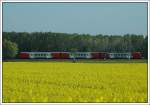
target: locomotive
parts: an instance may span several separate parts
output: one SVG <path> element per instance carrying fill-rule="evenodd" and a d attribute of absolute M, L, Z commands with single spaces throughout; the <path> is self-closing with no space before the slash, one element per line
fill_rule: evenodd
<path fill-rule="evenodd" d="M 18 55 L 19 58 L 22 59 L 74 59 L 72 58 L 81 59 L 141 59 L 142 57 L 142 53 L 140 52 L 132 52 L 120 53 L 116 53 L 100 52 L 73 52 L 75 53 L 71 52 L 20 52 Z"/>

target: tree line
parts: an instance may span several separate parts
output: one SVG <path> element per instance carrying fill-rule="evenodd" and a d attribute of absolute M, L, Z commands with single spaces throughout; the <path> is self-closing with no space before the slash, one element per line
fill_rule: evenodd
<path fill-rule="evenodd" d="M 132 34 L 120 35 L 101 35 L 103 34 L 96 35 L 84 34 L 72 33 L 74 34 L 66 33 L 44 32 L 34 32 L 30 33 L 26 32 L 3 32 L 2 36 L 3 46 L 2 44 L 3 50 L 3 58 L 11 58 L 16 57 L 16 53 L 17 54 L 20 52 L 29 51 L 27 52 L 34 51 L 48 52 L 59 51 L 65 51 L 69 52 L 73 50 L 71 49 L 76 49 L 76 51 L 87 52 L 131 52 L 135 51 L 142 52 L 144 57 L 147 58 L 148 52 L 148 36 Z"/>

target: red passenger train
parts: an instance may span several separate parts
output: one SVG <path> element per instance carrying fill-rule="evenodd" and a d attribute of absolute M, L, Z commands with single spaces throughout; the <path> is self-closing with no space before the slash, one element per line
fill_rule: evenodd
<path fill-rule="evenodd" d="M 68 52 L 20 52 L 18 56 L 19 58 L 24 59 L 37 59 L 35 58 L 44 59 L 71 59 L 75 58 L 80 59 L 141 59 L 142 57 L 142 56 L 141 52 L 134 52 L 120 53 L 116 53 L 100 52 L 74 52 L 76 53 Z"/>

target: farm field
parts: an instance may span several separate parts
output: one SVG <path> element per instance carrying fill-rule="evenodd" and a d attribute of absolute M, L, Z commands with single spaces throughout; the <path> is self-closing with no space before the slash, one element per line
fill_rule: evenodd
<path fill-rule="evenodd" d="M 20 61 L 12 62 L 3 62 L 3 84 L 2 88 L 3 102 L 147 102 L 147 93 L 148 95 L 147 88 L 147 62 L 136 62 L 132 61 L 132 63 L 124 62 L 112 62 L 110 63 L 106 61 L 104 62 L 100 62 L 86 61 L 73 63 L 68 61 L 51 61 L 53 62 L 47 61 L 41 61 L 37 62 L 27 61 Z"/>

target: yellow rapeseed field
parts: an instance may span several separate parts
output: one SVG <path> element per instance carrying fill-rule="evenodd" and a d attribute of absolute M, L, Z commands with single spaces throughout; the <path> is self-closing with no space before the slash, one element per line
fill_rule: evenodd
<path fill-rule="evenodd" d="M 3 86 L 2 90 L 3 102 L 147 102 L 147 93 L 148 95 L 147 88 L 147 63 L 83 63 L 61 62 L 3 62 Z"/>

